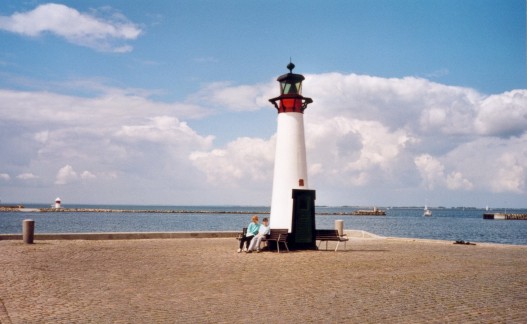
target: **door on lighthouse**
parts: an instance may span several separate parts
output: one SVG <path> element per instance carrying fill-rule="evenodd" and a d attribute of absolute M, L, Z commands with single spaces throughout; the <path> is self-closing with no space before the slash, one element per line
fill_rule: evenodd
<path fill-rule="evenodd" d="M 305 249 L 316 248 L 315 205 L 316 194 L 315 190 L 293 189 L 292 197 L 293 199 L 293 211 L 292 232 L 291 230 L 292 240 L 291 245 L 297 248 Z"/>

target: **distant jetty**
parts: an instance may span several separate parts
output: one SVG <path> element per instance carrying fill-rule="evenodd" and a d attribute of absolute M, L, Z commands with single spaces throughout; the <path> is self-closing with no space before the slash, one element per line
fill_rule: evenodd
<path fill-rule="evenodd" d="M 31 212 L 54 213 L 148 213 L 157 214 L 155 213 L 167 214 L 171 213 L 176 214 L 270 214 L 270 211 L 246 211 L 224 210 L 203 210 L 165 209 L 121 209 L 99 208 L 47 208 L 25 208 L 22 206 L 0 206 L 0 212 Z"/>
<path fill-rule="evenodd" d="M 358 210 L 354 211 L 351 213 L 352 215 L 361 216 L 385 216 L 386 214 L 387 213 L 383 210 L 378 209 L 374 207 L 372 210 Z"/>
<path fill-rule="evenodd" d="M 485 213 L 484 215 L 483 213 L 483 218 L 489 220 L 527 220 L 527 214 L 523 214 L 503 213 Z"/>
<path fill-rule="evenodd" d="M 3 212 L 8 212 L 17 211 L 24 208 L 24 206 L 22 205 L 4 205 L 0 206 L 0 212 L 5 211 Z"/>
<path fill-rule="evenodd" d="M 118 209 L 96 208 L 38 208 L 32 210 L 37 212 L 52 213 L 164 213 L 193 214 L 269 214 L 269 211 L 235 211 L 213 210 L 179 210 L 157 209 Z M 7 211 L 17 211 L 15 210 L 11 209 Z M 21 209 L 20 211 L 25 211 Z"/>

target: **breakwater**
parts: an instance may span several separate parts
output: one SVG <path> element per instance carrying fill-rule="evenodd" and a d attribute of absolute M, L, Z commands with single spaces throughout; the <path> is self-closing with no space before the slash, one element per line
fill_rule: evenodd
<path fill-rule="evenodd" d="M 0 212 L 6 212 L 19 211 L 19 210 L 24 208 L 24 206 L 22 205 L 13 205 L 7 206 L 3 205 L 5 206 L 0 206 Z"/>
<path fill-rule="evenodd" d="M 357 210 L 352 212 L 351 214 L 357 216 L 386 216 L 386 212 L 383 210 L 379 210 L 375 209 L 373 210 Z"/>
<path fill-rule="evenodd" d="M 487 213 L 483 215 L 484 220 L 485 219 L 496 220 L 527 220 L 527 214 L 523 214 L 503 213 L 497 213 L 493 214 L 489 213 Z"/>
<path fill-rule="evenodd" d="M 123 209 L 101 208 L 39 208 L 38 211 L 44 213 L 116 213 L 149 214 L 147 213 L 156 214 L 269 214 L 269 212 L 263 211 L 253 212 L 255 211 L 233 210 L 211 210 L 207 209 L 201 210 L 169 209 Z"/>
<path fill-rule="evenodd" d="M 147 213 L 158 214 L 270 214 L 270 211 L 246 210 L 211 210 L 203 209 L 205 210 L 187 209 L 123 209 L 101 208 L 26 208 L 18 206 L 11 206 L 7 207 L 0 207 L 0 212 L 31 212 L 54 213 L 122 213 L 143 214 Z M 354 212 L 316 212 L 317 215 L 351 215 L 360 216 L 373 215 L 371 214 L 357 214 Z"/>

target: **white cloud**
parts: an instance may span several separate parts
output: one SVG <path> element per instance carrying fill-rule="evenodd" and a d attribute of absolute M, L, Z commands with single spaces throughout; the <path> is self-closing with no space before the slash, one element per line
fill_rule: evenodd
<path fill-rule="evenodd" d="M 78 178 L 77 172 L 75 171 L 71 165 L 66 165 L 60 169 L 57 174 L 55 184 L 63 185 L 66 184 L 76 181 Z"/>
<path fill-rule="evenodd" d="M 468 179 L 464 178 L 462 173 L 458 171 L 453 171 L 448 175 L 446 180 L 446 184 L 449 189 L 464 189 L 469 190 L 473 188 L 473 184 Z"/>
<path fill-rule="evenodd" d="M 23 173 L 16 176 L 16 178 L 23 180 L 30 180 L 40 178 L 32 173 Z"/>
<path fill-rule="evenodd" d="M 86 180 L 84 181 L 96 179 L 96 175 L 91 172 L 86 170 L 80 173 L 76 172 L 71 165 L 65 165 L 64 167 L 60 168 L 56 175 L 56 178 L 54 183 L 58 185 L 62 185 L 74 183 L 80 180 Z"/>
<path fill-rule="evenodd" d="M 306 143 L 310 163 L 317 165 L 316 174 L 326 182 L 337 182 L 346 186 L 363 185 L 378 181 L 379 175 L 392 177 L 397 167 L 394 163 L 407 146 L 416 140 L 406 131 L 401 129 L 397 130 L 391 130 L 377 121 L 367 121 L 347 118 L 340 116 L 324 120 L 312 119 L 306 115 Z"/>
<path fill-rule="evenodd" d="M 527 180 L 527 132 L 520 137 L 505 138 L 497 137 L 478 137 L 457 143 L 456 147 L 440 157 L 448 170 L 453 174 L 459 173 L 463 175 L 463 180 L 460 188 L 471 190 L 486 191 L 493 193 L 525 193 L 525 184 Z M 457 189 L 456 185 L 450 183 L 452 189 Z M 451 181 L 455 178 L 451 176 Z M 458 181 L 461 178 L 457 176 Z"/>
<path fill-rule="evenodd" d="M 206 56 L 208 57 L 197 57 L 193 59 L 194 62 L 201 63 L 217 63 L 220 61 L 216 58 L 211 56 Z"/>
<path fill-rule="evenodd" d="M 525 186 L 527 175 L 527 164 L 524 159 L 526 154 L 522 157 L 518 157 L 513 153 L 504 153 L 499 157 L 498 162 L 501 165 L 496 174 L 497 178 L 492 184 L 494 190 L 498 192 L 507 191 L 521 193 L 525 192 Z M 522 160 L 517 159 L 522 158 Z"/>
<path fill-rule="evenodd" d="M 198 102 L 221 107 L 225 107 L 230 110 L 235 111 L 254 111 L 270 105 L 268 99 L 275 95 L 278 86 L 270 82 L 269 83 L 254 85 L 245 85 L 231 86 L 231 83 L 227 82 L 216 82 L 205 87 L 199 92 L 192 96 L 192 102 Z"/>
<path fill-rule="evenodd" d="M 39 182 L 33 191 L 47 194 L 54 185 L 70 184 L 69 195 L 77 195 L 79 202 L 90 196 L 93 202 L 122 202 L 179 204 L 269 204 L 271 191 L 275 141 L 274 136 L 248 136 L 242 131 L 225 145 L 215 146 L 214 138 L 224 136 L 216 130 L 216 123 L 228 121 L 231 117 L 239 123 L 242 110 L 268 109 L 270 115 L 277 113 L 266 100 L 277 95 L 278 87 L 275 81 L 269 84 L 237 85 L 218 83 L 208 86 L 181 102 L 165 103 L 152 100 L 147 92 L 130 89 L 108 89 L 89 98 L 46 92 L 0 90 L 0 122 L 10 128 L 2 130 L 1 151 L 10 153 L 0 156 L 4 174 L 39 171 Z M 511 201 L 525 195 L 527 178 L 527 127 L 524 123 L 527 89 L 486 96 L 472 89 L 448 86 L 417 78 L 388 79 L 350 74 L 332 73 L 306 76 L 303 94 L 314 99 L 304 114 L 305 123 L 309 184 L 317 190 L 317 204 L 422 204 L 427 196 L 449 197 L 444 204 L 457 205 L 456 201 L 484 195 L 512 195 Z M 243 120 L 252 129 L 276 129 L 276 123 L 250 118 Z M 233 122 L 231 131 L 236 134 L 238 125 Z M 260 117 L 263 112 L 254 111 Z"/>
<path fill-rule="evenodd" d="M 89 180 L 97 178 L 95 177 L 97 176 L 92 173 L 88 171 L 84 171 L 80 174 L 80 178 L 83 180 Z"/>
<path fill-rule="evenodd" d="M 0 173 L 0 180 L 9 181 L 11 178 L 9 174 L 5 173 Z"/>
<path fill-rule="evenodd" d="M 150 100 L 147 96 L 141 93 L 115 89 L 106 89 L 106 92 L 89 98 L 46 92 L 17 91 L 0 89 L 1 106 L 0 118 L 13 122 L 32 123 L 39 120 L 41 124 L 58 125 L 93 126 L 94 119 L 101 125 L 111 126 L 122 125 L 123 120 L 130 121 L 141 120 L 150 114 L 176 115 L 180 118 L 190 119 L 201 118 L 211 112 L 197 105 L 182 103 L 167 103 Z M 39 139 L 43 139 L 50 135 L 45 129 L 42 134 L 35 134 Z"/>
<path fill-rule="evenodd" d="M 122 45 L 120 41 L 134 40 L 143 32 L 137 25 L 130 22 L 121 14 L 113 14 L 107 19 L 100 18 L 90 14 L 82 13 L 74 9 L 61 4 L 49 3 L 41 5 L 30 11 L 21 13 L 15 13 L 10 16 L 0 16 L 0 29 L 23 35 L 34 37 L 47 33 L 51 33 L 63 38 L 72 43 L 102 51 L 119 52 L 119 53 L 132 51 L 131 45 Z"/>
<path fill-rule="evenodd" d="M 520 135 L 527 130 L 527 90 L 515 90 L 498 95 L 489 96 L 482 101 L 475 122 L 475 127 L 478 133 L 485 135 L 506 136 L 515 136 Z"/>
<path fill-rule="evenodd" d="M 116 136 L 125 140 L 136 141 L 146 141 L 164 143 L 176 143 L 194 146 L 202 146 L 209 147 L 212 143 L 213 137 L 209 136 L 204 138 L 201 137 L 188 126 L 186 122 L 180 122 L 177 118 L 169 116 L 157 116 L 149 118 L 148 123 L 141 123 L 141 125 L 123 125 L 116 134 Z M 200 143 L 194 143 L 197 139 Z"/>
<path fill-rule="evenodd" d="M 34 135 L 34 139 L 38 142 L 42 143 L 46 143 L 49 137 L 49 131 L 47 130 L 45 131 L 39 132 Z"/>
<path fill-rule="evenodd" d="M 525 116 L 527 90 L 519 90 L 488 96 L 468 88 L 448 86 L 415 77 L 392 79 L 350 74 L 329 73 L 318 75 L 307 75 L 304 85 L 304 95 L 314 98 L 314 103 L 309 106 L 305 114 L 306 143 L 311 184 L 333 193 L 362 190 L 366 193 L 380 190 L 394 197 L 400 192 L 413 191 L 419 193 L 424 188 L 428 192 L 477 192 L 524 193 L 527 165 L 521 163 L 526 160 L 527 146 Z M 265 92 L 266 99 L 278 95 L 273 85 L 233 86 L 226 84 L 214 84 L 212 91 L 201 92 L 231 109 L 269 107 L 268 103 L 254 101 Z M 193 156 L 196 164 L 201 157 L 200 168 L 206 172 L 212 182 L 226 175 L 232 179 L 251 179 L 244 171 L 247 163 L 227 145 L 226 149 L 214 149 L 207 153 L 202 152 Z M 515 158 L 500 162 L 500 153 L 483 144 L 498 140 L 500 152 L 514 151 Z M 246 145 L 254 144 L 234 141 L 237 150 L 244 151 Z M 262 174 L 272 166 L 260 165 Z M 240 100 L 235 102 L 220 99 L 224 93 L 226 98 Z M 500 114 L 499 118 L 492 118 L 490 112 Z M 273 145 L 270 140 L 259 145 Z"/>
<path fill-rule="evenodd" d="M 274 140 L 268 141 L 260 139 L 242 137 L 228 144 L 225 149 L 215 149 L 209 152 L 203 151 L 198 151 L 194 152 L 190 155 L 190 159 L 196 167 L 205 173 L 209 182 L 219 187 L 223 186 L 236 187 L 246 185 L 250 182 L 258 182 L 269 183 L 268 180 L 272 178 L 272 173 L 274 150 Z"/>
<path fill-rule="evenodd" d="M 440 78 L 442 77 L 450 74 L 450 71 L 446 68 L 442 68 L 425 74 L 425 77 L 431 79 Z"/>
<path fill-rule="evenodd" d="M 111 88 L 95 97 L 81 97 L 44 92 L 0 90 L 0 123 L 9 127 L 2 129 L 1 151 L 11 152 L 0 156 L 0 165 L 10 166 L 4 172 L 15 174 L 21 170 L 38 170 L 40 184 L 32 189 L 41 193 L 31 195 L 42 202 L 53 185 L 71 184 L 69 188 L 70 200 L 82 201 L 88 198 L 97 203 L 103 199 L 134 200 L 140 196 L 161 203 L 175 198 L 185 204 L 185 195 L 175 194 L 177 190 L 193 187 L 191 182 L 201 176 L 188 159 L 192 151 L 210 149 L 214 137 L 206 134 L 202 136 L 180 119 L 191 120 L 209 114 L 204 108 L 186 103 L 167 103 L 150 100 L 148 92 Z M 128 193 L 118 188 L 127 188 Z M 138 194 L 129 194 L 134 190 Z M 21 192 L 24 199 L 27 195 Z"/>
<path fill-rule="evenodd" d="M 442 163 L 437 159 L 427 154 L 422 154 L 424 155 L 417 156 L 414 161 L 427 189 L 432 190 L 437 186 L 443 184 L 445 176 L 444 173 L 444 167 Z"/>
<path fill-rule="evenodd" d="M 306 76 L 304 88 L 304 95 L 315 98 L 310 113 L 321 119 L 326 119 L 335 116 L 339 116 L 361 120 L 375 120 L 390 128 L 409 128 L 413 133 L 430 134 L 465 134 L 473 132 L 473 123 L 478 106 L 481 102 L 483 96 L 472 89 L 448 86 L 413 77 L 408 77 L 400 79 L 391 79 L 353 74 L 347 75 L 336 73 L 331 73 L 314 76 Z"/>
<path fill-rule="evenodd" d="M 447 174 L 445 170 L 445 167 L 439 160 L 428 155 L 423 155 L 415 158 L 415 164 L 419 173 L 420 173 L 424 187 L 428 190 L 447 188 L 453 190 L 471 190 L 474 186 L 471 181 L 464 177 L 460 171 L 453 171 Z"/>

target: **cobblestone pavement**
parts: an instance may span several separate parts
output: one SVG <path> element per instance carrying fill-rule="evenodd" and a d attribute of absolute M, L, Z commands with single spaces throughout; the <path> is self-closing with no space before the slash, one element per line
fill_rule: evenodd
<path fill-rule="evenodd" d="M 113 240 L 109 241 L 41 241 L 29 246 L 17 241 L 0 241 L 0 322 L 4 324 L 37 323 L 248 323 L 256 322 L 301 323 L 527 323 L 527 246 L 474 245 L 455 245 L 450 242 L 435 242 L 389 239 L 355 239 L 348 242 L 346 251 L 300 251 L 288 253 L 236 253 L 237 241 L 232 238 L 202 239 Z"/>

